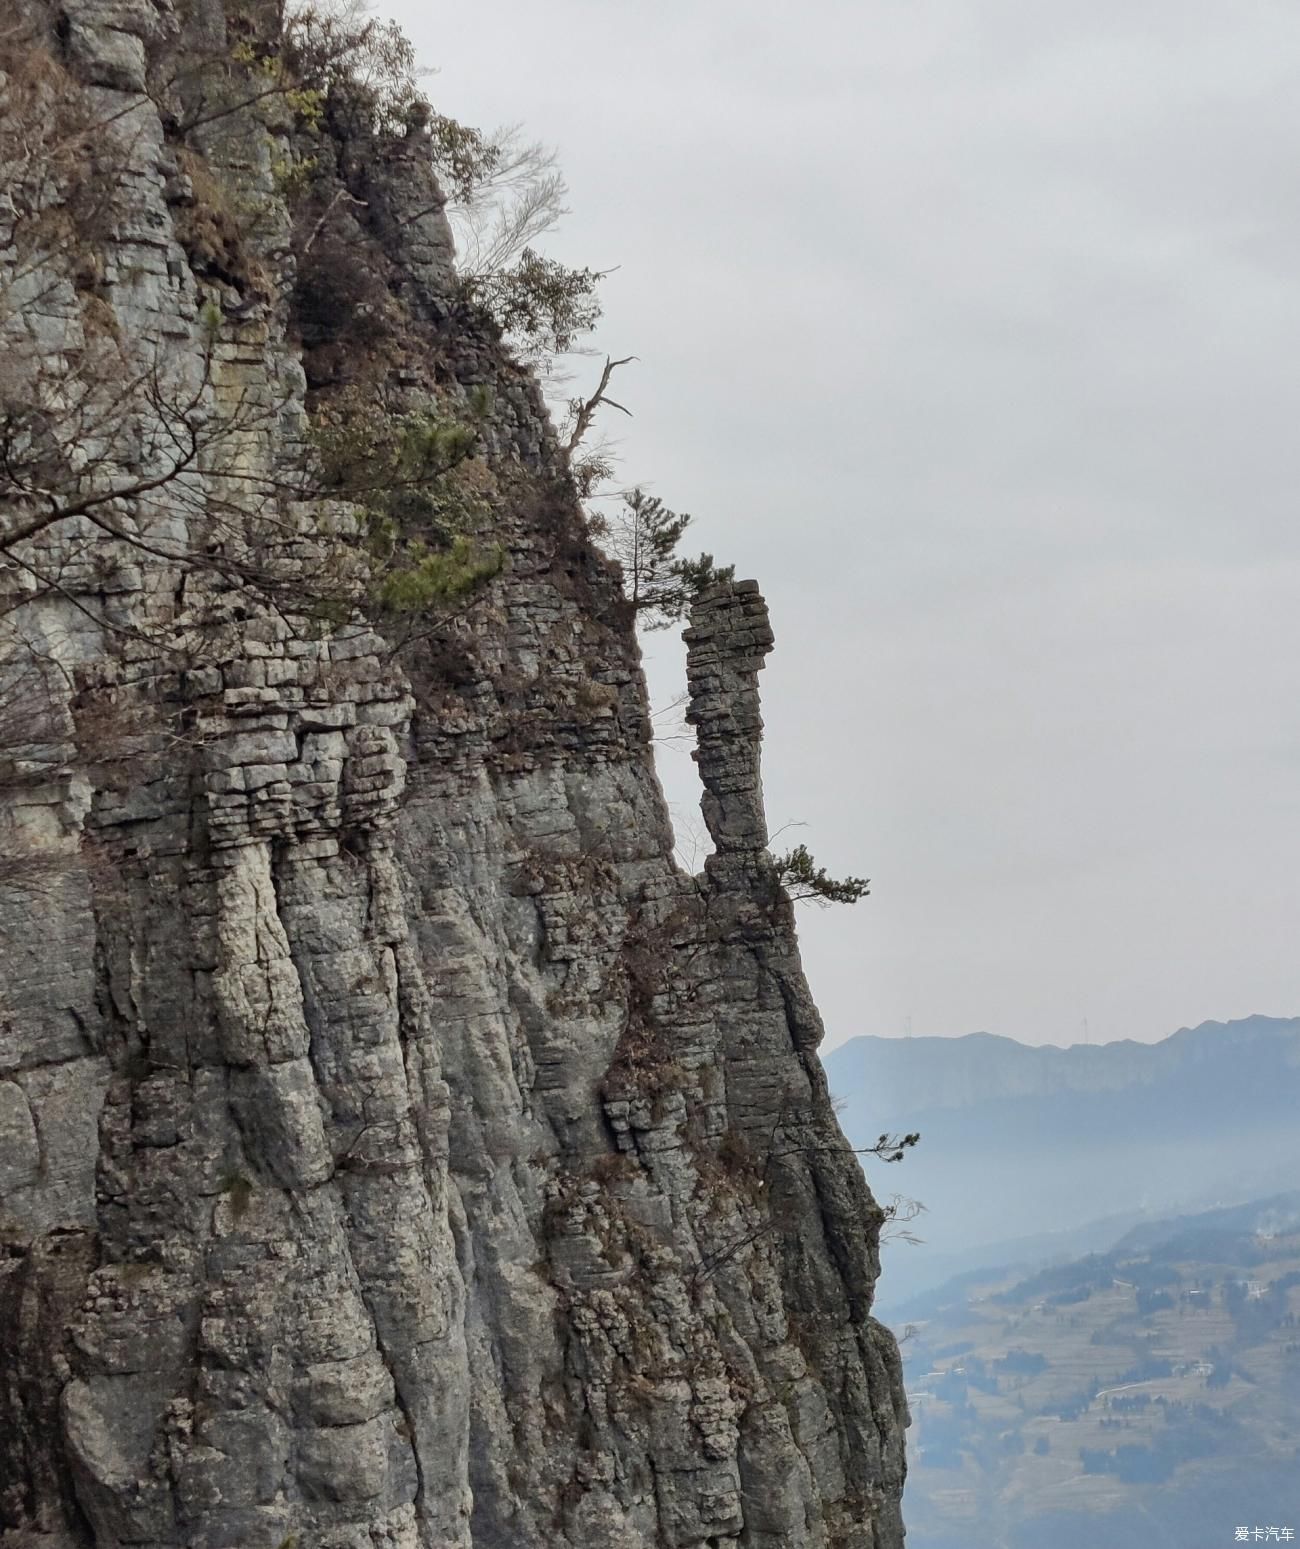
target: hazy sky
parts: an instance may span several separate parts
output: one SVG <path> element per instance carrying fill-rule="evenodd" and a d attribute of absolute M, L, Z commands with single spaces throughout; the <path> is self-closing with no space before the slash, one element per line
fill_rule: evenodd
<path fill-rule="evenodd" d="M 804 957 L 833 1042 L 865 1033 L 998 1031 L 1029 1042 L 1130 1037 L 1150 1039 L 1207 1018 L 1300 1012 L 1300 477 L 1300 6 L 1286 0 L 807 0 L 800 6 L 748 0 L 512 0 L 450 8 L 397 0 L 442 110 L 485 127 L 514 120 L 559 149 L 573 211 L 548 248 L 569 261 L 610 268 L 598 348 L 640 357 L 619 379 L 621 474 L 695 515 L 697 543 L 763 585 L 778 642 L 764 677 L 768 814 L 833 870 L 872 877 L 866 903 L 804 918 Z M 659 634 L 646 641 L 653 696 L 662 704 L 679 692 L 680 657 Z M 689 816 L 698 795 L 684 744 L 667 744 L 662 766 L 671 801 Z"/>

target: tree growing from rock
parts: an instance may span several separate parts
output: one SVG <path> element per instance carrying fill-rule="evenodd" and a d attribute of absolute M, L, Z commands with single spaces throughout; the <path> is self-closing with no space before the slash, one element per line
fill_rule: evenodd
<path fill-rule="evenodd" d="M 696 597 L 712 584 L 733 579 L 734 566 L 718 567 L 706 552 L 691 560 L 678 557 L 677 547 L 692 520 L 689 514 L 673 512 L 662 500 L 638 487 L 623 495 L 620 509 L 612 518 L 592 517 L 593 534 L 622 570 L 625 596 L 639 623 L 649 630 L 661 629 L 681 620 Z"/>
<path fill-rule="evenodd" d="M 869 895 L 869 879 L 852 876 L 836 879 L 817 863 L 805 845 L 801 844 L 776 860 L 777 878 L 793 902 L 812 901 L 824 906 L 835 903 L 854 904 Z"/>

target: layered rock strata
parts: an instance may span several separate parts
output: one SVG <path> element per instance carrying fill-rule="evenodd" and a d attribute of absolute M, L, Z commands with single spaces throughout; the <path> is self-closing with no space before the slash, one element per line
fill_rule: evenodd
<path fill-rule="evenodd" d="M 231 586 L 231 561 L 202 565 L 205 514 L 226 507 L 230 468 L 188 467 L 162 496 L 117 501 L 113 533 L 78 515 L 37 535 L 4 570 L 4 686 L 40 711 L 6 724 L 0 809 L 0 1546 L 33 1549 L 131 1545 L 159 1549 L 661 1549 L 900 1549 L 905 1409 L 896 1345 L 871 1314 L 880 1212 L 833 1118 L 816 1049 L 823 1030 L 800 968 L 791 910 L 765 847 L 757 676 L 773 638 L 754 583 L 722 585 L 699 602 L 688 630 L 690 707 L 713 853 L 695 878 L 679 871 L 655 771 L 633 623 L 613 570 L 591 546 L 535 382 L 456 304 L 447 225 L 418 132 L 391 141 L 337 143 L 340 185 L 421 345 L 406 380 L 455 394 L 492 387 L 487 463 L 503 573 L 429 640 L 405 652 L 358 618 L 320 630 Z M 203 265 L 183 227 L 197 195 L 149 77 L 163 50 L 226 47 L 233 8 L 140 0 L 69 0 L 49 17 L 48 49 L 84 86 L 122 148 L 114 218 L 96 256 L 96 307 L 53 262 L 36 282 L 8 273 L 7 338 L 37 346 L 47 384 L 86 358 L 92 320 L 197 385 L 214 416 L 251 402 L 267 406 L 238 442 L 241 468 L 300 466 L 308 375 L 326 359 L 287 301 L 241 294 Z M 255 201 L 262 273 L 291 269 L 276 124 L 236 113 L 206 149 Z M 145 424 L 131 457 L 114 444 L 104 454 L 130 486 L 162 455 Z M 308 511 L 296 542 L 324 545 Z"/>

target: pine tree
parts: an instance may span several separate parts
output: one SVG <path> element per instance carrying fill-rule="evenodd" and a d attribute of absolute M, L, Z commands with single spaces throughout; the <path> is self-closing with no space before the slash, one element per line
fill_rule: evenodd
<path fill-rule="evenodd" d="M 646 629 L 661 629 L 682 618 L 694 599 L 710 585 L 733 578 L 734 566 L 717 567 L 708 553 L 691 560 L 678 558 L 675 551 L 692 518 L 668 509 L 660 498 L 637 488 L 623 496 L 623 510 L 614 518 L 598 522 L 596 533 L 608 553 L 622 568 L 626 598 Z"/>
<path fill-rule="evenodd" d="M 821 904 L 838 903 L 856 903 L 869 894 L 869 879 L 851 876 L 840 879 L 832 878 L 824 867 L 818 866 L 807 847 L 801 844 L 776 861 L 778 879 L 794 902 L 812 900 Z"/>

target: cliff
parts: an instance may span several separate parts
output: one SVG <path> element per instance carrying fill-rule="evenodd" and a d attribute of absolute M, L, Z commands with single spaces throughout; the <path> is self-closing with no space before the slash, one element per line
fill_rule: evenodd
<path fill-rule="evenodd" d="M 760 789 L 757 675 L 773 639 L 754 583 L 720 585 L 697 604 L 688 633 L 690 707 L 713 853 L 698 877 L 680 873 L 653 765 L 634 625 L 614 570 L 592 545 L 535 381 L 457 298 L 449 232 L 420 124 L 386 134 L 325 119 L 312 160 L 366 291 L 330 311 L 306 290 L 291 230 L 293 134 L 273 93 L 215 116 L 174 62 L 201 58 L 204 82 L 236 80 L 249 7 L 216 0 L 67 0 L 30 11 L 42 67 L 27 99 L 89 114 L 110 150 L 111 199 L 89 198 L 72 234 L 0 251 L 6 411 L 58 475 L 10 483 L 0 526 L 0 1542 L 5 1548 L 408 1549 L 745 1545 L 760 1549 L 900 1549 L 905 1405 L 894 1339 L 871 1316 L 880 1214 L 830 1109 L 791 913 L 768 856 Z M 382 402 L 485 403 L 475 511 L 499 571 L 463 606 L 392 629 L 361 612 L 295 611 L 350 519 L 321 498 L 247 504 L 247 488 L 299 491 L 316 401 L 343 382 Z M 56 166 L 33 196 L 39 214 L 72 209 L 78 171 Z M 21 99 L 11 49 L 4 100 Z"/>

